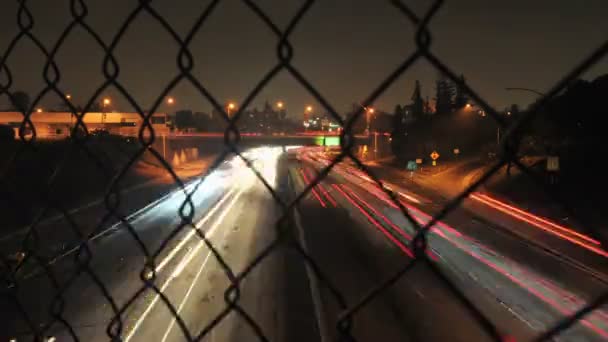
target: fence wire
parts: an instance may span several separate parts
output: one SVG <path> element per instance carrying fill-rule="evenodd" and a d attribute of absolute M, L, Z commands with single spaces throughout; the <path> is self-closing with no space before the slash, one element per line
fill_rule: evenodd
<path fill-rule="evenodd" d="M 432 226 L 461 205 L 464 199 L 509 162 L 542 185 L 537 175 L 518 159 L 515 136 L 538 115 L 551 99 L 608 53 L 608 40 L 585 57 L 524 115 L 512 124 L 507 123 L 490 104 L 460 78 L 432 49 L 431 22 L 446 1 L 436 0 L 421 17 L 407 5 L 397 0 L 389 1 L 403 16 L 406 23 L 416 28 L 415 41 L 416 49 L 378 85 L 370 92 L 357 113 L 347 120 L 342 118 L 328 100 L 292 62 L 296 50 L 290 42 L 290 36 L 316 1 L 304 0 L 284 29 L 280 28 L 254 0 L 242 1 L 276 37 L 276 62 L 249 93 L 234 115 L 229 116 L 222 104 L 192 72 L 195 61 L 189 46 L 216 9 L 219 0 L 210 1 L 186 34 L 182 37 L 154 7 L 152 0 L 140 0 L 108 44 L 87 22 L 89 11 L 85 0 L 70 0 L 71 20 L 53 45 L 46 47 L 32 31 L 36 23 L 26 0 L 20 0 L 16 15 L 18 32 L 5 49 L 0 60 L 0 95 L 7 95 L 14 103 L 13 76 L 7 61 L 10 57 L 17 58 L 16 47 L 27 42 L 32 43 L 46 58 L 43 75 L 45 87 L 37 93 L 28 109 L 22 112 L 23 117 L 19 129 L 20 149 L 11 156 L 7 165 L 18 162 L 26 153 L 34 153 L 41 168 L 52 164 L 36 145 L 37 135 L 31 116 L 41 100 L 48 94 L 55 94 L 77 119 L 72 130 L 70 148 L 54 167 L 51 177 L 41 186 L 38 200 L 45 204 L 33 218 L 22 243 L 24 259 L 15 269 L 2 254 L 3 279 L 6 290 L 1 293 L 5 300 L 13 302 L 21 319 L 29 326 L 29 334 L 42 341 L 54 325 L 63 325 L 75 341 L 79 339 L 72 324 L 63 316 L 66 304 L 65 291 L 80 277 L 86 276 L 95 283 L 114 313 L 105 330 L 112 341 L 120 341 L 125 331 L 125 313 L 135 301 L 150 291 L 156 293 L 172 314 L 187 340 L 198 341 L 206 336 L 231 313 L 236 313 L 250 326 L 261 341 L 269 340 L 257 322 L 240 304 L 242 282 L 255 268 L 281 245 L 292 246 L 337 301 L 342 311 L 335 329 L 344 340 L 356 340 L 352 333 L 354 317 L 381 293 L 408 274 L 416 264 L 424 264 L 430 268 L 472 315 L 487 334 L 497 341 L 503 341 L 505 336 L 458 288 L 448 276 L 430 260 L 427 254 L 427 234 Z M 395 195 L 352 151 L 354 140 L 352 126 L 364 113 L 364 109 L 372 104 L 420 59 L 426 61 L 455 84 L 465 90 L 468 96 L 493 118 L 505 133 L 501 139 L 501 157 L 484 175 L 453 199 L 424 226 L 420 226 Z M 215 170 L 230 154 L 235 154 L 256 174 L 283 212 L 275 227 L 278 234 L 270 244 L 256 255 L 248 266 L 238 273 L 234 271 L 211 241 L 192 221 L 195 210 L 192 195 L 196 189 L 190 191 L 167 161 L 153 146 L 156 136 L 150 119 L 170 92 L 182 83 L 189 84 L 221 114 L 227 126 L 224 136 L 225 150 L 214 162 L 210 170 Z M 356 302 L 347 304 L 341 292 L 296 239 L 289 238 L 288 230 L 294 209 L 330 172 L 337 164 L 350 159 L 382 189 L 417 232 L 410 244 L 416 258 L 404 262 L 400 270 L 377 284 Z M 239 149 L 240 133 L 237 124 L 244 111 L 260 93 L 281 72 L 288 72 L 342 127 L 340 153 L 291 202 L 285 202 Z M 110 183 L 104 197 L 106 213 L 94 231 L 99 231 L 113 219 L 118 220 L 137 244 L 146 261 L 140 269 L 141 287 L 122 305 L 117 304 L 91 263 L 93 253 L 90 245 L 93 234 L 84 234 L 69 210 L 61 206 L 49 189 L 67 163 L 68 156 L 76 151 L 83 151 Z M 156 259 L 181 232 L 193 229 L 211 251 L 230 283 L 224 294 L 225 308 L 201 331 L 190 331 L 178 311 L 155 281 L 157 263 Z M 178 212 L 181 222 L 155 251 L 146 246 L 126 215 L 119 210 L 121 199 L 121 183 L 129 171 L 144 153 L 151 153 L 185 195 L 185 199 Z M 114 55 L 115 50 L 132 24 L 145 13 L 155 19 L 171 37 L 178 47 L 177 63 L 178 71 L 149 108 L 142 108 L 118 78 L 121 68 Z M 139 114 L 143 123 L 138 133 L 139 149 L 120 170 L 114 170 L 87 146 L 91 136 L 83 117 L 108 88 L 116 89 Z M 99 84 L 82 109 L 75 108 L 60 85 L 61 71 L 55 62 L 56 56 L 75 29 L 82 29 L 105 53 L 102 66 L 104 80 Z M 78 269 L 66 280 L 60 281 L 50 266 L 52 258 L 39 252 L 41 245 L 38 229 L 41 220 L 50 211 L 59 211 L 79 240 L 75 261 Z M 41 268 L 54 287 L 55 296 L 48 310 L 53 320 L 42 325 L 35 323 L 18 298 L 19 282 L 17 274 L 27 261 Z M 537 340 L 550 340 L 582 319 L 586 314 L 608 302 L 607 292 L 565 318 L 539 336 Z M 7 181 L 6 170 L 0 170 L 3 195 L 15 200 L 15 206 L 26 205 Z M 555 193 L 553 199 L 563 202 Z"/>

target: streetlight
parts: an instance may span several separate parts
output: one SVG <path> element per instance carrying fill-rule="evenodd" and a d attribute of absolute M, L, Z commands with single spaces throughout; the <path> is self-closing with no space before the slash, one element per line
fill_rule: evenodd
<path fill-rule="evenodd" d="M 277 108 L 282 109 L 283 109 L 284 105 L 285 104 L 281 101 L 278 101 L 276 105 L 277 105 Z"/>
<path fill-rule="evenodd" d="M 67 100 L 71 100 L 72 99 L 72 95 L 70 94 L 66 94 L 66 96 L 65 96 Z"/>
<path fill-rule="evenodd" d="M 169 97 L 167 100 L 167 104 L 172 105 L 176 102 L 175 101 L 173 97 Z"/>
<path fill-rule="evenodd" d="M 37 108 L 36 112 L 38 113 L 42 113 L 43 111 L 43 109 L 41 108 Z"/>
<path fill-rule="evenodd" d="M 309 105 L 307 106 L 306 106 L 304 114 L 304 121 L 305 131 L 307 131 L 309 124 L 308 120 L 308 116 L 312 113 L 313 109 L 313 107 Z"/>
<path fill-rule="evenodd" d="M 235 109 L 236 108 L 236 104 L 232 102 L 230 102 L 229 104 L 228 102 L 227 109 L 227 114 L 230 118 L 231 112 L 231 111 Z"/>
<path fill-rule="evenodd" d="M 111 100 L 108 98 L 104 98 L 102 102 L 102 109 L 101 124 L 105 126 L 106 112 L 106 107 L 111 104 Z"/>

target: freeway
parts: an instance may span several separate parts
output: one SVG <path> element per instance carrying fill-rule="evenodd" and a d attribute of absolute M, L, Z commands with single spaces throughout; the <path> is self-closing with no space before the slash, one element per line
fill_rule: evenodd
<path fill-rule="evenodd" d="M 129 226 L 109 226 L 82 250 L 72 249 L 58 256 L 46 270 L 35 264 L 28 264 L 19 275 L 17 284 L 2 289 L 0 340 L 30 340 L 33 330 L 62 342 L 76 337 L 84 341 L 105 341 L 116 335 L 127 341 L 180 341 L 199 338 L 205 341 L 256 341 L 260 332 L 271 341 L 332 341 L 342 335 L 338 328 L 348 330 L 356 341 L 416 341 L 420 340 L 483 341 L 491 338 L 457 293 L 471 301 L 497 328 L 502 339 L 529 340 L 607 288 L 604 282 L 540 249 L 532 248 L 511 236 L 499 234 L 489 223 L 473 221 L 469 212 L 460 208 L 432 228 L 428 237 L 427 262 L 417 262 L 406 274 L 359 306 L 369 292 L 412 261 L 413 253 L 409 245 L 416 229 L 380 189 L 350 163 L 341 163 L 297 205 L 287 221 L 293 236 L 315 263 L 315 268 L 286 243 L 272 245 L 277 237 L 277 223 L 284 213 L 264 185 L 240 158 L 229 159 L 205 178 L 189 183 L 186 190 L 191 196 L 193 207 L 184 206 L 185 196 L 182 190 L 169 194 L 129 220 Z M 293 200 L 329 162 L 322 148 L 298 148 L 260 147 L 245 151 L 245 155 L 283 201 Z M 608 339 L 608 314 L 603 308 L 588 315 L 575 326 L 559 336 L 561 340 L 599 341 Z M 419 224 L 425 224 L 436 209 L 434 199 L 402 185 L 389 185 Z M 339 324 L 346 310 L 354 310 L 349 330 Z M 277 246 L 253 268 L 248 267 L 268 246 Z M 235 292 L 226 292 L 232 283 L 239 288 L 237 306 L 230 305 Z M 193 227 L 181 225 L 180 213 L 192 216 Z M 437 269 L 459 290 L 456 292 L 433 270 Z M 155 258 L 148 268 L 143 247 Z M 204 235 L 213 249 L 200 236 Z M 156 290 L 144 285 L 149 282 Z"/>
<path fill-rule="evenodd" d="M 500 234 L 490 223 L 472 220 L 469 211 L 459 208 L 432 227 L 428 237 L 428 258 L 498 329 L 501 336 L 524 340 L 533 338 L 608 289 L 603 280 L 540 249 L 534 248 L 511 235 Z M 356 305 L 367 292 L 402 268 L 413 257 L 409 244 L 416 228 L 407 221 L 398 208 L 381 189 L 351 163 L 342 162 L 315 188 L 300 209 L 306 239 L 312 256 L 324 269 L 335 287 L 343 289 L 347 306 Z M 415 340 L 456 340 L 467 341 L 488 339 L 478 322 L 428 264 L 420 263 L 354 315 L 353 335 L 359 340 L 402 340 L 408 338 Z M 576 325 L 559 336 L 560 340 L 579 340 L 596 341 L 608 339 L 608 312 L 603 308 L 586 316 Z M 316 173 L 329 164 L 331 158 L 320 148 L 306 148 L 297 152 L 298 165 L 290 172 L 300 190 L 316 177 Z M 438 206 L 429 198 L 412 191 L 407 186 L 391 184 L 388 188 L 393 191 L 418 224 L 424 225 Z M 343 309 L 327 289 L 321 293 L 323 303 L 334 303 L 326 308 L 328 318 L 337 318 Z M 328 326 L 335 326 L 338 322 L 334 320 Z"/>
<path fill-rule="evenodd" d="M 6 291 L 11 297 L 2 296 L 0 340 L 31 340 L 31 331 L 35 330 L 59 341 L 71 340 L 75 337 L 83 341 L 107 341 L 110 335 L 120 335 L 124 341 L 173 341 L 204 334 L 204 340 L 252 340 L 256 333 L 243 317 L 250 315 L 270 340 L 312 341 L 318 338 L 303 262 L 292 250 L 282 248 L 275 250 L 239 282 L 239 310 L 226 310 L 224 294 L 230 283 L 230 276 L 244 271 L 246 266 L 275 239 L 275 223 L 282 213 L 267 190 L 254 174 L 240 159 L 235 157 L 227 161 L 202 181 L 190 183 L 187 189 L 194 204 L 193 221 L 198 232 L 191 227 L 182 227 L 178 211 L 188 214 L 188 207 L 183 207 L 185 196 L 183 192 L 176 191 L 130 221 L 131 230 L 121 226 L 111 227 L 88 245 L 91 254 L 74 250 L 59 256 L 48 269 L 55 276 L 56 286 L 42 269 L 33 267 L 21 275 L 16 285 Z M 279 176 L 281 148 L 256 148 L 245 152 L 246 156 L 280 195 L 285 192 L 284 176 Z M 144 268 L 146 257 L 133 232 L 152 255 L 159 250 L 153 268 Z M 203 233 L 230 269 L 226 270 L 201 237 Z M 151 289 L 145 290 L 143 279 L 151 280 L 163 296 Z M 223 313 L 225 317 L 207 333 L 204 329 Z M 86 268 L 78 267 L 75 257 L 83 262 L 88 254 L 92 257 Z M 170 302 L 181 319 L 176 321 L 165 302 Z M 22 316 L 15 302 L 6 298 L 16 298 L 27 314 Z M 51 312 L 62 306 L 63 311 Z M 105 294 L 101 289 L 100 284 L 104 284 Z"/>

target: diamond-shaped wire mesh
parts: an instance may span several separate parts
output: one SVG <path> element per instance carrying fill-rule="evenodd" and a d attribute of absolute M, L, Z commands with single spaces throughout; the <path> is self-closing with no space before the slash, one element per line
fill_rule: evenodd
<path fill-rule="evenodd" d="M 421 18 L 400 0 L 389 1 L 417 31 L 415 36 L 416 50 L 370 92 L 357 113 L 345 121 L 323 95 L 292 62 L 296 49 L 290 44 L 290 36 L 316 1 L 312 0 L 303 1 L 284 29 L 280 28 L 254 0 L 242 1 L 276 37 L 277 61 L 248 94 L 235 114 L 230 117 L 221 103 L 192 72 L 195 60 L 189 49 L 192 42 L 219 4 L 219 0 L 210 1 L 184 36 L 179 35 L 150 0 L 140 0 L 108 44 L 87 22 L 89 11 L 86 0 L 70 0 L 71 20 L 53 46 L 45 46 L 32 30 L 36 23 L 26 0 L 20 0 L 16 17 L 19 31 L 4 50 L 0 62 L 0 95 L 6 95 L 14 102 L 13 76 L 7 60 L 11 57 L 16 58 L 16 46 L 25 42 L 32 43 L 46 58 L 43 75 L 45 86 L 37 93 L 29 107 L 22 112 L 23 117 L 19 129 L 20 149 L 11 156 L 7 165 L 17 161 L 27 153 L 33 153 L 40 168 L 53 165 L 51 176 L 40 186 L 37 200 L 45 205 L 33 218 L 22 241 L 23 260 L 14 268 L 2 253 L 3 286 L 2 297 L 15 307 L 15 313 L 29 328 L 28 334 L 42 341 L 54 325 L 64 326 L 74 340 L 80 339 L 71 323 L 63 314 L 70 299 L 64 293 L 81 277 L 87 277 L 95 284 L 113 312 L 112 318 L 107 322 L 107 335 L 112 340 L 121 340 L 125 335 L 125 316 L 133 304 L 150 292 L 157 294 L 187 340 L 200 340 L 206 337 L 230 314 L 236 314 L 248 324 L 260 341 L 270 340 L 256 320 L 240 303 L 243 281 L 265 260 L 280 247 L 286 245 L 292 247 L 311 270 L 318 281 L 328 288 L 342 311 L 335 329 L 344 340 L 357 340 L 352 331 L 355 318 L 379 295 L 408 274 L 417 264 L 423 264 L 433 271 L 488 335 L 499 342 L 505 335 L 465 296 L 451 278 L 430 259 L 427 252 L 427 234 L 430 228 L 462 204 L 463 200 L 509 162 L 534 178 L 534 172 L 518 160 L 516 136 L 551 99 L 608 53 L 608 40 L 587 56 L 566 75 L 522 117 L 509 125 L 491 105 L 459 78 L 442 59 L 432 52 L 431 21 L 445 1 L 436 0 Z M 419 60 L 424 60 L 457 85 L 465 89 L 467 95 L 493 118 L 504 132 L 500 159 L 463 192 L 454 198 L 422 227 L 411 213 L 369 168 L 353 152 L 353 125 L 364 113 L 364 109 L 372 104 Z M 192 197 L 201 183 L 191 188 L 176 174 L 171 165 L 153 145 L 157 138 L 150 119 L 170 92 L 183 82 L 190 85 L 220 113 L 227 124 L 224 136 L 225 149 L 209 169 L 214 170 L 232 154 L 238 156 L 263 184 L 283 212 L 275 225 L 276 237 L 237 273 L 226 260 L 226 256 L 193 221 L 195 209 Z M 347 303 L 341 292 L 308 253 L 301 242 L 291 236 L 290 227 L 293 223 L 294 210 L 311 191 L 324 180 L 336 165 L 349 159 L 373 180 L 417 231 L 411 242 L 414 258 L 406 260 L 399 271 L 380 281 L 356 302 Z M 342 127 L 340 153 L 289 203 L 281 198 L 252 162 L 239 150 L 240 134 L 237 124 L 244 111 L 256 97 L 280 72 L 288 72 Z M 225 307 L 200 331 L 191 331 L 176 306 L 167 296 L 157 282 L 158 257 L 168 249 L 181 232 L 194 231 L 211 253 L 230 284 L 224 291 Z M 131 25 L 143 14 L 151 16 L 167 32 L 178 47 L 177 64 L 179 71 L 159 94 L 151 108 L 142 108 L 119 79 L 120 65 L 113 54 Z M 132 225 L 131 219 L 120 210 L 122 181 L 144 153 L 149 153 L 166 171 L 185 196 L 178 211 L 180 222 L 157 248 L 150 249 Z M 142 123 L 138 136 L 139 148 L 118 171 L 89 146 L 91 137 L 84 118 L 104 91 L 110 88 L 117 90 L 140 115 Z M 60 204 L 49 190 L 71 154 L 83 152 L 103 175 L 108 184 L 104 199 L 106 213 L 94 230 L 84 233 L 72 213 Z M 141 281 L 139 288 L 119 303 L 114 298 L 92 263 L 94 255 L 91 245 L 96 234 L 112 220 L 117 220 L 133 241 L 144 257 L 139 269 Z M 77 109 L 68 99 L 60 84 L 61 72 L 54 59 L 75 29 L 82 29 L 104 53 L 102 68 L 104 80 L 91 95 L 83 109 Z M 52 163 L 38 150 L 36 130 L 31 119 L 34 109 L 48 93 L 62 100 L 76 120 L 71 133 L 70 147 L 58 163 Z M 60 281 L 51 266 L 57 256 L 45 253 L 38 229 L 40 222 L 49 211 L 58 211 L 78 238 L 74 262 L 76 266 L 71 274 Z M 28 263 L 35 265 L 52 283 L 55 295 L 48 308 L 51 320 L 41 325 L 32 319 L 18 298 L 20 267 Z M 608 302 L 607 292 L 570 315 L 539 336 L 537 340 L 549 340 L 578 322 L 588 313 Z M 1 170 L 2 193 L 20 207 L 28 204 L 5 180 L 6 170 Z"/>

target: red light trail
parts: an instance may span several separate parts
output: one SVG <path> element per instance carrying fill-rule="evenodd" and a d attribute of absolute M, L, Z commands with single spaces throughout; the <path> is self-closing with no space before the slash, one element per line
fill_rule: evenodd
<path fill-rule="evenodd" d="M 545 231 L 589 250 L 604 257 L 608 257 L 608 252 L 591 244 L 599 245 L 598 241 L 577 232 L 573 230 L 556 224 L 545 219 L 532 214 L 494 199 L 486 195 L 473 193 L 470 197 L 495 209 L 539 228 Z"/>
<path fill-rule="evenodd" d="M 311 190 L 315 198 L 318 200 L 322 207 L 326 208 L 327 207 L 325 203 L 321 198 L 314 188 L 314 186 Z M 308 178 L 301 168 L 300 170 L 299 170 L 307 186 L 310 185 L 310 182 Z"/>
<path fill-rule="evenodd" d="M 398 240 L 391 234 L 379 223 L 370 215 L 335 183 L 331 185 L 339 192 L 354 206 L 367 218 L 369 222 L 386 236 L 390 240 L 397 246 L 407 255 L 412 258 L 414 258 L 414 256 L 407 246 L 406 246 Z"/>

